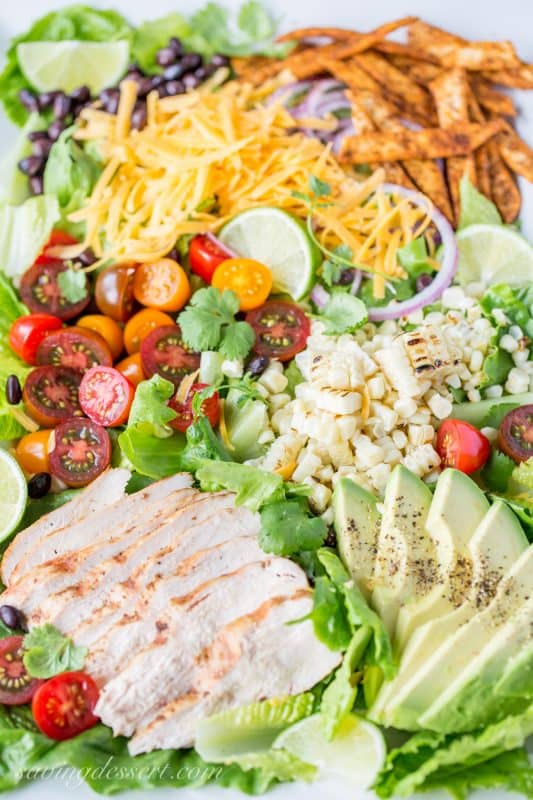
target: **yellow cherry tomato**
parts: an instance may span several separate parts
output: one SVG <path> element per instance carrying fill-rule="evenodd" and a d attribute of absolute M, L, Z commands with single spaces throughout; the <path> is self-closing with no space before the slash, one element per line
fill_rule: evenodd
<path fill-rule="evenodd" d="M 126 324 L 124 330 L 124 341 L 126 350 L 130 354 L 138 352 L 140 348 L 141 341 L 153 330 L 158 327 L 170 325 L 175 325 L 174 319 L 167 314 L 157 309 L 147 308 L 140 311 L 132 317 Z"/>
<path fill-rule="evenodd" d="M 77 325 L 91 330 L 99 334 L 106 342 L 112 354 L 113 360 L 117 359 L 123 351 L 124 345 L 122 330 L 116 321 L 107 316 L 98 314 L 86 315 L 78 320 Z"/>
<path fill-rule="evenodd" d="M 137 267 L 134 280 L 134 295 L 137 301 L 143 305 L 165 311 L 178 311 L 187 303 L 191 294 L 191 289 L 188 277 L 184 269 L 175 260 L 164 258 L 152 263 L 143 263 Z"/>
<path fill-rule="evenodd" d="M 125 358 L 115 365 L 115 368 L 135 386 L 137 386 L 141 381 L 145 380 L 145 377 L 141 361 L 140 353 L 137 352 Z"/>
<path fill-rule="evenodd" d="M 252 259 L 240 258 L 232 258 L 226 260 L 219 265 L 213 274 L 212 285 L 220 290 L 229 289 L 235 292 L 239 298 L 241 310 L 246 311 L 254 309 L 264 304 L 272 289 L 272 274 L 269 268 L 259 262 Z"/>
<path fill-rule="evenodd" d="M 50 440 L 53 430 L 40 430 L 35 432 L 27 434 L 20 439 L 15 450 L 15 456 L 20 466 L 26 473 L 33 474 L 41 472 L 50 472 L 49 456 L 50 444 Z"/>

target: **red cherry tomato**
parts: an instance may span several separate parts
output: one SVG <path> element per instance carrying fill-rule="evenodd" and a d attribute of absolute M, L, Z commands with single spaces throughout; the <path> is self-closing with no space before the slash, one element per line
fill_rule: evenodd
<path fill-rule="evenodd" d="M 498 437 L 498 443 L 501 450 L 511 458 L 518 463 L 529 460 L 533 457 L 533 404 L 518 407 L 512 410 L 505 415 L 500 425 Z"/>
<path fill-rule="evenodd" d="M 80 315 L 90 302 L 89 282 L 86 275 L 81 275 L 84 285 L 81 298 L 74 301 L 70 300 L 61 283 L 61 275 L 69 269 L 68 262 L 59 260 L 48 259 L 44 262 L 35 264 L 22 275 L 20 286 L 20 294 L 23 301 L 33 313 L 49 313 L 57 316 L 66 322 Z"/>
<path fill-rule="evenodd" d="M 184 376 L 198 369 L 200 365 L 200 354 L 189 350 L 183 341 L 180 328 L 176 325 L 164 325 L 153 330 L 141 341 L 140 351 L 143 370 L 148 378 L 157 373 L 178 386 L 181 382 Z"/>
<path fill-rule="evenodd" d="M 195 394 L 206 388 L 208 384 L 198 383 L 192 385 L 184 402 L 180 402 L 174 397 L 169 401 L 168 405 L 179 415 L 168 424 L 174 428 L 181 432 L 185 432 L 192 423 L 194 418 L 192 403 Z M 210 398 L 205 399 L 202 405 L 202 414 L 206 416 L 213 428 L 218 424 L 220 417 L 220 409 L 219 396 L 216 391 Z"/>
<path fill-rule="evenodd" d="M 0 703 L 8 705 L 21 705 L 29 702 L 29 701 L 44 681 L 30 677 L 23 663 L 23 636 L 11 636 L 0 641 Z"/>
<path fill-rule="evenodd" d="M 472 474 L 481 468 L 489 458 L 490 452 L 490 442 L 478 429 L 465 421 L 453 419 L 447 419 L 441 425 L 437 434 L 436 449 L 441 459 L 442 467 L 452 467 L 467 474 Z"/>
<path fill-rule="evenodd" d="M 49 240 L 43 249 L 42 253 L 37 258 L 35 263 L 38 264 L 45 263 L 50 260 L 55 260 L 55 257 L 48 255 L 47 251 L 51 248 L 59 246 L 67 246 L 77 244 L 78 240 L 71 236 L 66 232 L 57 229 L 53 230 Z"/>
<path fill-rule="evenodd" d="M 25 382 L 23 390 L 23 398 L 26 409 L 30 416 L 40 425 L 46 427 L 52 427 L 74 416 L 82 416 L 78 395 L 82 375 L 81 371 L 65 367 L 41 366 L 31 371 Z"/>
<path fill-rule="evenodd" d="M 134 386 L 116 369 L 103 366 L 95 366 L 87 371 L 84 375 L 79 388 L 79 400 L 83 412 L 94 422 L 105 427 L 115 427 L 121 425 L 127 421 L 135 392 Z"/>
<path fill-rule="evenodd" d="M 37 363 L 42 365 L 49 364 L 55 366 L 62 366 L 83 371 L 97 365 L 111 366 L 113 362 L 110 350 L 105 340 L 96 332 L 87 328 L 75 326 L 48 334 L 41 342 L 36 353 Z"/>
<path fill-rule="evenodd" d="M 99 690 L 94 680 L 87 674 L 83 672 L 65 672 L 54 677 L 42 684 L 34 695 L 32 703 L 32 710 L 35 721 L 40 730 L 48 737 L 57 741 L 69 739 L 94 726 L 99 721 L 93 712 L 99 697 Z"/>
<path fill-rule="evenodd" d="M 109 436 L 105 428 L 87 419 L 81 418 L 73 418 L 58 425 L 55 430 L 54 446 L 49 455 L 51 473 L 69 486 L 75 488 L 87 485 L 105 470 L 109 465 L 111 458 L 111 444 Z"/>
<path fill-rule="evenodd" d="M 202 278 L 205 282 L 210 283 L 213 275 L 217 267 L 224 261 L 228 259 L 229 255 L 216 245 L 210 238 L 205 235 L 197 235 L 191 241 L 189 247 L 189 260 L 191 271 L 195 274 Z"/>
<path fill-rule="evenodd" d="M 12 323 L 9 334 L 9 343 L 14 352 L 23 360 L 27 363 L 34 365 L 37 363 L 36 357 L 37 348 L 41 342 L 49 332 L 57 330 L 62 327 L 62 321 L 57 317 L 47 314 L 32 314 L 18 318 Z"/>
<path fill-rule="evenodd" d="M 253 328 L 256 334 L 256 339 L 253 349 L 256 354 L 285 361 L 289 360 L 305 348 L 307 339 L 310 333 L 310 321 L 303 311 L 293 303 L 273 300 L 266 303 L 260 307 L 249 312 L 246 316 L 246 320 Z"/>

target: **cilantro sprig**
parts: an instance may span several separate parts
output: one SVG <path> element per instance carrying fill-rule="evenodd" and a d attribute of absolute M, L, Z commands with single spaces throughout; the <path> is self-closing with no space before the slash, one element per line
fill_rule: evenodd
<path fill-rule="evenodd" d="M 178 320 L 185 343 L 195 351 L 217 350 L 228 359 L 242 359 L 246 357 L 254 344 L 255 336 L 253 329 L 247 322 L 234 320 L 239 308 L 239 300 L 236 294 L 230 290 L 221 291 L 214 287 L 207 287 L 194 293 L 188 307 L 179 315 Z"/>

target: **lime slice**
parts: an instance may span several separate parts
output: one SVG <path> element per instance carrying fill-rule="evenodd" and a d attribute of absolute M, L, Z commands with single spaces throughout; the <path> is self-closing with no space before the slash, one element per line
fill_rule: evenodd
<path fill-rule="evenodd" d="M 129 58 L 129 45 L 127 41 L 120 41 L 107 43 L 78 41 L 44 42 L 20 43 L 17 48 L 17 57 L 22 71 L 33 87 L 42 92 L 60 89 L 68 93 L 74 89 L 83 85 L 88 86 L 93 94 L 99 93 L 104 87 L 115 85 L 126 71 Z"/>
<path fill-rule="evenodd" d="M 457 242 L 459 250 L 459 261 L 457 279 L 463 285 L 473 282 L 481 282 L 487 286 L 499 283 L 522 284 L 533 281 L 533 248 L 525 238 L 512 229 L 504 226 L 484 224 L 476 224 L 457 232 Z"/>
<path fill-rule="evenodd" d="M 323 777 L 341 777 L 362 788 L 368 788 L 373 784 L 384 762 L 386 749 L 381 731 L 374 725 L 353 714 L 347 716 L 334 739 L 328 742 L 323 733 L 323 720 L 320 714 L 314 714 L 291 726 L 277 737 L 273 746 L 287 750 L 301 760 L 317 767 Z"/>
<path fill-rule="evenodd" d="M 273 274 L 274 291 L 289 294 L 294 300 L 299 300 L 311 290 L 314 280 L 315 272 L 322 259 L 320 251 L 311 239 L 302 222 L 283 210 L 271 207 L 262 207 L 245 211 L 233 218 L 221 231 L 220 240 L 240 256 L 257 260 L 270 268 Z"/>
<path fill-rule="evenodd" d="M 24 513 L 27 499 L 27 484 L 23 473 L 16 460 L 5 450 L 0 447 L 0 542 L 16 529 Z"/>

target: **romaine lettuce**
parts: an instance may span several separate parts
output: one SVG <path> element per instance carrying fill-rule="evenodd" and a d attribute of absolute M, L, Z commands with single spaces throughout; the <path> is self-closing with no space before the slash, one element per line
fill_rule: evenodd
<path fill-rule="evenodd" d="M 54 226 L 60 217 L 58 199 L 52 195 L 40 195 L 27 199 L 22 205 L 16 206 L 6 205 L 0 206 L 0 268 L 10 279 L 17 279 L 33 264 L 47 242 Z"/>

